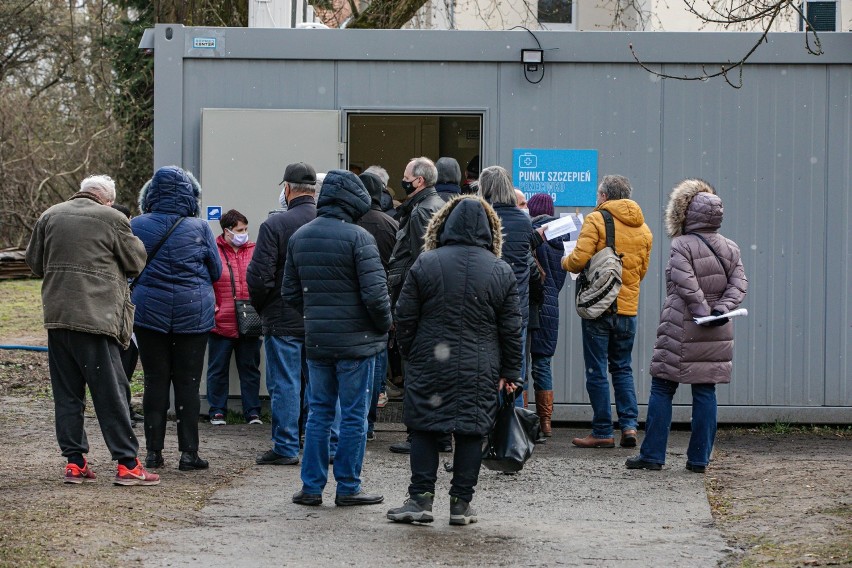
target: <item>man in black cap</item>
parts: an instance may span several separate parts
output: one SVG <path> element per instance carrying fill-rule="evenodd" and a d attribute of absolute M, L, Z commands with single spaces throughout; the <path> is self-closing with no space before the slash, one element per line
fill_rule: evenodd
<path fill-rule="evenodd" d="M 295 465 L 299 463 L 299 430 L 301 375 L 307 373 L 304 339 L 305 332 L 302 315 L 282 301 L 281 291 L 289 239 L 300 227 L 316 218 L 316 170 L 304 161 L 287 165 L 282 183 L 287 210 L 273 215 L 260 225 L 253 257 L 247 269 L 247 279 L 252 303 L 261 316 L 266 358 L 266 381 L 271 400 L 272 428 L 272 448 L 255 458 L 258 465 Z"/>

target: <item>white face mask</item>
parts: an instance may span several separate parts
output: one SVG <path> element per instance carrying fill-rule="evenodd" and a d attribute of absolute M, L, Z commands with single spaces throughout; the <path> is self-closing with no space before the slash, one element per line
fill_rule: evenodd
<path fill-rule="evenodd" d="M 249 237 L 248 233 L 235 233 L 229 229 L 228 231 L 232 236 L 232 242 L 234 246 L 240 247 L 244 245 L 248 242 Z"/>
<path fill-rule="evenodd" d="M 279 203 L 282 208 L 286 209 L 287 207 L 287 202 L 285 197 L 286 187 L 286 183 L 285 186 L 281 191 L 281 192 L 279 196 Z"/>

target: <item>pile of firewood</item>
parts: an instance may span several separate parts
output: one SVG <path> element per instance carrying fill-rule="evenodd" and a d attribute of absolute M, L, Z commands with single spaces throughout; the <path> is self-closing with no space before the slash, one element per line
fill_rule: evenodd
<path fill-rule="evenodd" d="M 19 278 L 34 278 L 35 276 L 25 262 L 25 250 L 17 248 L 7 248 L 5 249 L 0 249 L 0 280 Z"/>

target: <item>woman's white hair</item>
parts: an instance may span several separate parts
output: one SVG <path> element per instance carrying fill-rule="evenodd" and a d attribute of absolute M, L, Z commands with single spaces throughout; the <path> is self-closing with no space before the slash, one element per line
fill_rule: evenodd
<path fill-rule="evenodd" d="M 502 166 L 491 166 L 482 170 L 479 177 L 478 184 L 478 192 L 481 197 L 491 204 L 504 204 L 516 206 L 517 200 L 512 181 L 507 171 Z"/>
<path fill-rule="evenodd" d="M 84 179 L 80 185 L 80 191 L 93 194 L 105 201 L 114 202 L 116 196 L 115 183 L 113 179 L 106 175 L 93 175 Z"/>

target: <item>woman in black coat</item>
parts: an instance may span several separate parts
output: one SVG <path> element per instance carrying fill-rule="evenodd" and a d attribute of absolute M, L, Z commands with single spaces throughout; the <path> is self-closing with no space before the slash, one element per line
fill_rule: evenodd
<path fill-rule="evenodd" d="M 450 524 L 467 524 L 478 520 L 470 504 L 480 469 L 483 438 L 492 428 L 498 409 L 498 391 L 503 388 L 510 393 L 521 380 L 522 348 L 521 321 L 516 280 L 510 266 L 500 259 L 502 240 L 500 219 L 483 198 L 464 196 L 451 201 L 434 215 L 427 229 L 424 250 L 412 266 L 404 284 L 396 308 L 396 330 L 398 342 L 406 360 L 406 382 L 404 406 L 404 422 L 411 432 L 411 481 L 408 499 L 403 506 L 389 511 L 387 517 L 396 522 L 430 522 L 438 464 L 438 439 L 442 434 L 453 433 L 456 441 L 451 491 Z"/>

